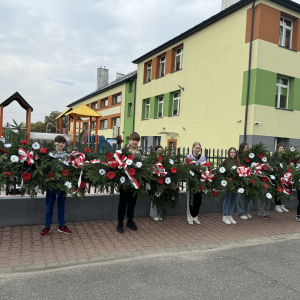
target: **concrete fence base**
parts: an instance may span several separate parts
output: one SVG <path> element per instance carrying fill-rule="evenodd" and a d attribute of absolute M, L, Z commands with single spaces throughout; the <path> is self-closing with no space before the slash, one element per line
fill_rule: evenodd
<path fill-rule="evenodd" d="M 112 195 L 104 194 L 86 195 L 84 200 L 77 199 L 67 196 L 65 218 L 66 222 L 76 222 L 102 220 L 113 220 L 117 219 L 117 211 L 119 199 L 119 194 Z M 0 227 L 16 226 L 21 225 L 43 225 L 45 221 L 44 215 L 46 206 L 45 201 L 45 196 L 40 196 L 32 200 L 30 197 L 15 197 L 5 197 L 0 198 Z M 209 213 L 222 213 L 223 200 L 216 202 L 211 198 L 204 195 L 202 205 L 200 209 L 200 214 Z M 145 217 L 149 216 L 150 210 L 150 201 L 146 198 L 138 199 L 135 211 L 135 217 Z M 168 215 L 186 215 L 186 193 L 181 193 L 181 202 L 179 202 L 174 210 L 168 209 Z M 285 204 L 288 209 L 296 209 L 298 202 L 296 192 L 293 192 L 293 201 Z M 53 219 L 53 223 L 57 224 L 57 208 L 55 204 Z M 251 210 L 257 211 L 257 204 L 251 206 Z M 274 209 L 274 204 L 272 204 L 270 209 Z"/>

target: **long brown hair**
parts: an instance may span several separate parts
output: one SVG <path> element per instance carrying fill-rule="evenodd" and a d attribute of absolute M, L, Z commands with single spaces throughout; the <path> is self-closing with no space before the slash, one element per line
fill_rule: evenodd
<path fill-rule="evenodd" d="M 228 156 L 227 161 L 232 161 L 235 165 L 239 166 L 237 165 L 240 165 L 240 161 L 238 157 L 238 154 L 236 148 L 232 147 L 230 148 L 229 148 L 228 152 Z M 235 158 L 233 160 L 230 155 L 231 150 L 235 150 L 236 154 Z"/>
<path fill-rule="evenodd" d="M 250 145 L 247 144 L 249 143 L 244 142 L 240 144 L 238 153 L 241 155 L 243 155 L 245 147 Z"/>

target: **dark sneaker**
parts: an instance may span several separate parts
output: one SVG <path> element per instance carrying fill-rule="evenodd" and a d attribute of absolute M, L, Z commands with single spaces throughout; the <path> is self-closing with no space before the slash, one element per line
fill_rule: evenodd
<path fill-rule="evenodd" d="M 127 227 L 132 230 L 135 231 L 137 231 L 137 227 L 135 222 L 132 220 L 128 220 L 126 226 Z"/>
<path fill-rule="evenodd" d="M 45 227 L 41 233 L 40 232 L 40 237 L 44 237 L 50 233 L 51 232 L 50 227 Z"/>
<path fill-rule="evenodd" d="M 270 216 L 268 215 L 264 216 L 262 216 L 263 219 L 268 220 L 270 219 Z"/>
<path fill-rule="evenodd" d="M 65 226 L 62 226 L 58 228 L 58 232 L 63 233 L 70 234 L 73 232 L 66 227 L 68 226 L 63 225 Z"/>
<path fill-rule="evenodd" d="M 299 214 L 296 218 L 296 221 L 300 222 L 300 216 Z"/>
<path fill-rule="evenodd" d="M 117 227 L 117 232 L 121 233 L 125 233 L 124 232 L 123 224 L 118 224 Z"/>

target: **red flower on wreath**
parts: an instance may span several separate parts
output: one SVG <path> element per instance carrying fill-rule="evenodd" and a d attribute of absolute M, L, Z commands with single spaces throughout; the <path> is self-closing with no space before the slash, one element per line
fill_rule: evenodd
<path fill-rule="evenodd" d="M 51 172 L 50 171 L 49 178 L 52 178 L 53 177 L 53 173 Z"/>
<path fill-rule="evenodd" d="M 176 189 L 176 192 L 179 192 L 180 190 L 178 186 Z"/>
<path fill-rule="evenodd" d="M 248 164 L 249 163 L 249 159 L 247 158 L 245 158 L 245 160 Z"/>
<path fill-rule="evenodd" d="M 113 163 L 110 164 L 111 169 L 112 168 L 116 168 L 117 166 L 117 164 L 113 162 Z"/>
<path fill-rule="evenodd" d="M 218 195 L 217 194 L 217 191 L 213 189 L 212 194 L 214 196 Z"/>
<path fill-rule="evenodd" d="M 205 163 L 203 164 L 202 165 L 208 168 L 211 167 L 211 163 Z"/>
<path fill-rule="evenodd" d="M 259 154 L 259 158 L 261 159 L 265 156 L 262 154 L 263 153 Z"/>
<path fill-rule="evenodd" d="M 11 173 L 7 171 L 7 172 L 4 173 L 5 175 L 10 177 L 11 179 L 13 177 Z"/>
<path fill-rule="evenodd" d="M 262 181 L 265 182 L 269 181 L 268 180 L 268 178 L 266 177 L 262 177 Z"/>
<path fill-rule="evenodd" d="M 160 156 L 157 157 L 159 161 L 162 161 L 162 157 Z"/>
<path fill-rule="evenodd" d="M 0 152 L 1 150 L 3 154 L 7 153 L 7 151 L 3 149 L 0 149 Z"/>
<path fill-rule="evenodd" d="M 162 207 L 160 208 L 164 210 L 166 208 L 164 206 L 160 206 Z"/>
<path fill-rule="evenodd" d="M 256 183 L 255 180 L 251 180 L 251 181 L 254 185 Z"/>
<path fill-rule="evenodd" d="M 227 182 L 228 181 L 234 180 L 232 178 L 228 178 Z"/>
<path fill-rule="evenodd" d="M 23 180 L 28 181 L 31 179 L 32 175 L 30 173 L 26 172 L 25 173 L 24 172 L 22 176 Z"/>
<path fill-rule="evenodd" d="M 171 185 L 169 183 L 168 188 L 171 188 Z"/>
<path fill-rule="evenodd" d="M 277 190 L 281 193 L 283 192 L 283 189 L 280 187 L 279 186 Z"/>
<path fill-rule="evenodd" d="M 133 160 L 134 160 L 134 158 L 131 154 L 130 156 L 129 154 L 128 159 Z"/>
<path fill-rule="evenodd" d="M 275 168 L 277 172 L 280 170 L 276 167 L 277 168 Z"/>
<path fill-rule="evenodd" d="M 267 189 L 270 187 L 266 184 L 264 184 L 264 188 Z"/>
<path fill-rule="evenodd" d="M 221 164 L 225 165 L 227 162 L 225 161 Z"/>
<path fill-rule="evenodd" d="M 175 173 L 173 174 L 177 173 L 177 169 L 175 167 L 171 167 L 171 173 Z"/>
<path fill-rule="evenodd" d="M 199 189 L 202 190 L 203 190 L 204 187 L 203 186 L 199 186 Z"/>
<path fill-rule="evenodd" d="M 80 187 L 83 189 L 84 189 L 86 185 L 85 181 L 81 181 Z"/>
<path fill-rule="evenodd" d="M 163 184 L 164 182 L 163 178 L 159 177 L 157 180 L 157 181 L 159 184 Z"/>
<path fill-rule="evenodd" d="M 41 148 L 40 151 L 40 153 L 44 153 L 43 154 L 47 153 L 48 149 L 46 148 Z"/>
<path fill-rule="evenodd" d="M 87 153 L 91 153 L 93 151 L 89 148 L 86 148 L 85 151 Z"/>
<path fill-rule="evenodd" d="M 106 157 L 109 161 L 113 156 L 113 154 L 112 153 L 108 153 L 106 156 Z"/>
<path fill-rule="evenodd" d="M 130 168 L 128 172 L 130 176 L 134 176 L 136 174 L 136 170 L 134 168 Z"/>
<path fill-rule="evenodd" d="M 69 175 L 69 171 L 67 170 L 63 170 L 61 174 L 63 178 L 64 177 L 67 177 Z"/>
<path fill-rule="evenodd" d="M 110 172 L 107 173 L 108 178 L 112 180 L 115 176 L 115 173 L 110 171 Z"/>
<path fill-rule="evenodd" d="M 186 163 L 189 164 L 190 164 L 190 159 L 188 158 L 186 158 Z"/>
<path fill-rule="evenodd" d="M 264 170 L 268 170 L 268 169 L 267 165 L 263 165 L 262 167 Z"/>
<path fill-rule="evenodd" d="M 295 159 L 292 159 L 291 162 L 292 163 L 294 164 L 296 161 Z"/>
<path fill-rule="evenodd" d="M 289 169 L 287 169 L 287 172 L 291 173 L 291 170 Z"/>
<path fill-rule="evenodd" d="M 28 141 L 24 140 L 20 141 L 21 144 L 28 144 Z"/>

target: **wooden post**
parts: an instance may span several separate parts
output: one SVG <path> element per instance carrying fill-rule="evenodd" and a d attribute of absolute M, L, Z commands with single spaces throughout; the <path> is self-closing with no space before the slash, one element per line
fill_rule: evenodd
<path fill-rule="evenodd" d="M 68 122 L 68 135 L 70 130 L 71 126 L 70 128 L 71 124 L 71 114 L 67 117 L 69 117 Z"/>
<path fill-rule="evenodd" d="M 60 125 L 59 129 L 59 133 L 61 133 L 62 129 L 62 116 L 60 119 L 60 123 L 59 127 Z"/>
<path fill-rule="evenodd" d="M 79 133 L 78 131 L 79 135 L 81 132 L 81 128 L 80 130 L 81 126 L 81 120 L 79 120 Z"/>
<path fill-rule="evenodd" d="M 76 129 L 76 114 L 73 114 L 73 147 L 76 147 L 75 139 Z"/>
<path fill-rule="evenodd" d="M 56 134 L 58 130 L 58 119 L 56 119 Z"/>
<path fill-rule="evenodd" d="M 91 137 L 92 127 L 92 117 L 90 115 L 90 135 Z"/>
<path fill-rule="evenodd" d="M 99 117 L 96 117 L 96 125 L 95 140 L 95 152 L 97 152 L 98 135 L 99 125 Z"/>
<path fill-rule="evenodd" d="M 0 117 L 0 138 L 2 136 L 3 132 L 3 107 L 1 104 Z"/>
<path fill-rule="evenodd" d="M 27 138 L 29 142 L 30 140 L 30 131 L 31 115 L 31 108 L 29 108 L 26 112 L 26 122 Z"/>

